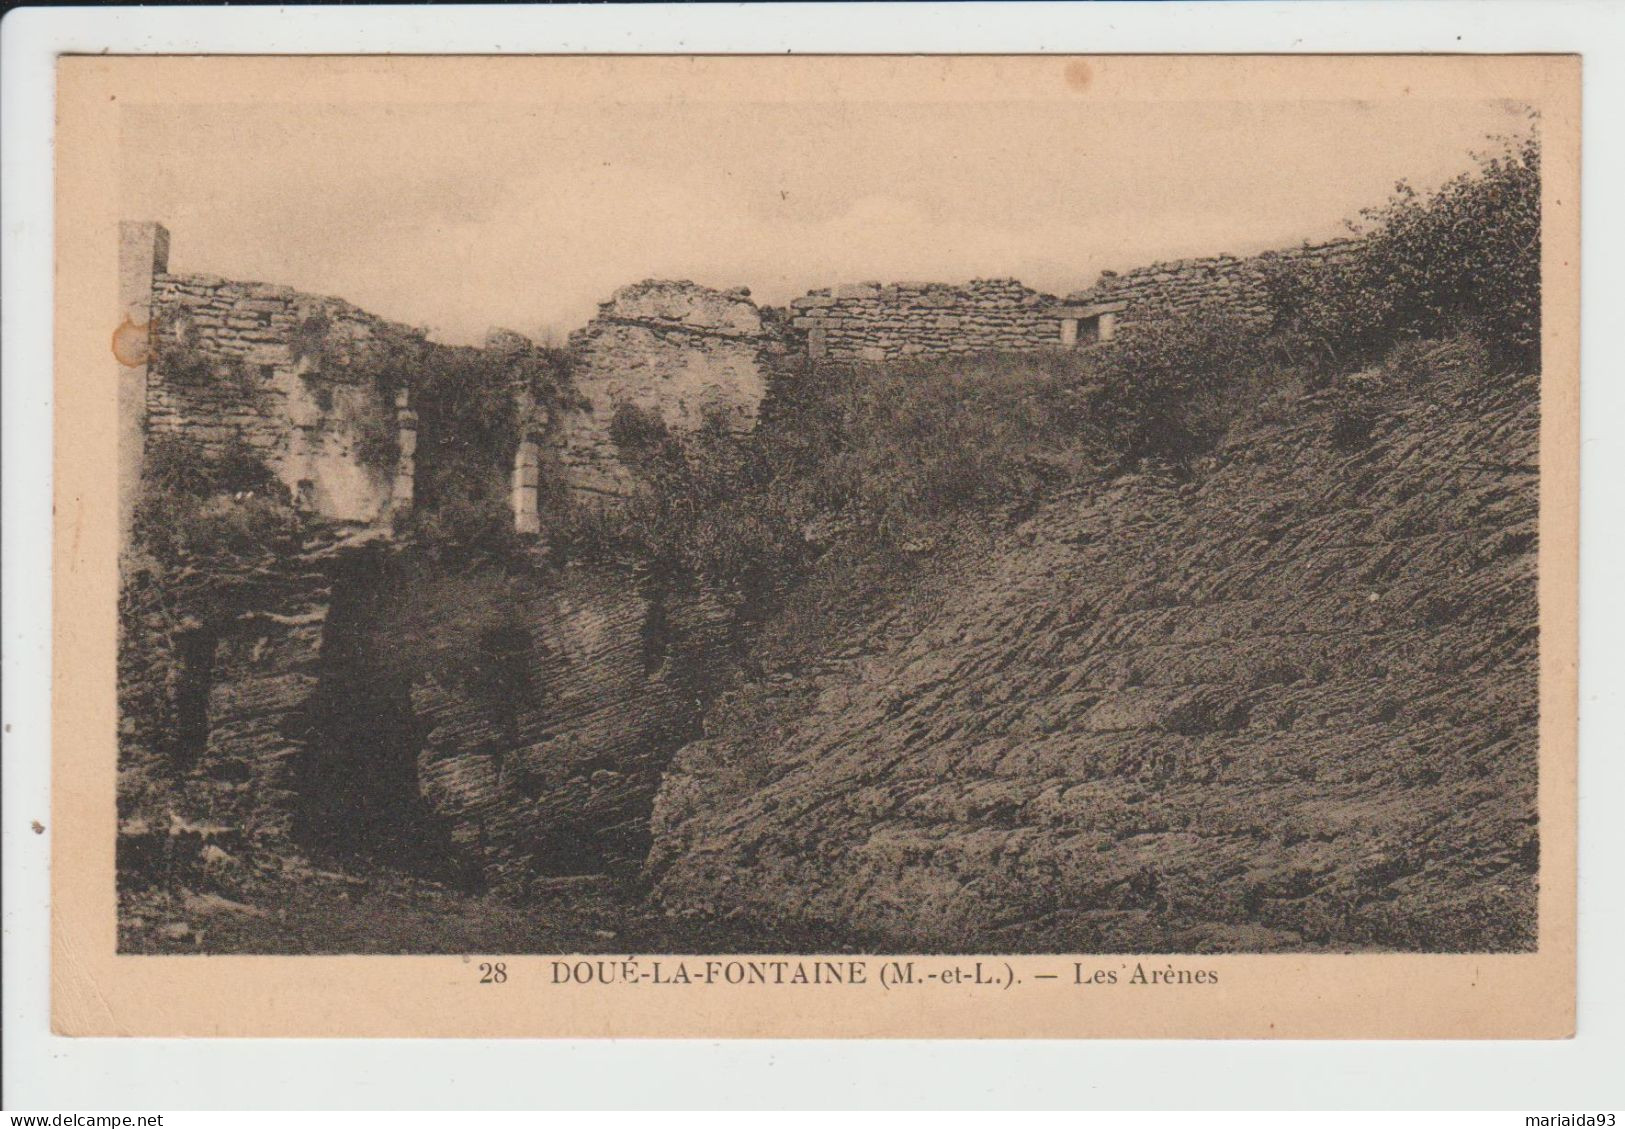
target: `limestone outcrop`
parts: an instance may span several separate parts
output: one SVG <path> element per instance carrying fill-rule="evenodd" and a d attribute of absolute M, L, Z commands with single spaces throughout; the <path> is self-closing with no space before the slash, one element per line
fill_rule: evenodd
<path fill-rule="evenodd" d="M 1182 951 L 1283 949 L 1526 950 L 1535 944 L 1537 683 L 1535 607 L 1537 380 L 1472 375 L 1399 395 L 1385 406 L 1368 446 L 1350 450 L 1329 439 L 1338 406 L 1329 392 L 1305 399 L 1291 421 L 1234 435 L 1192 484 L 1141 474 L 1048 502 L 993 549 L 944 565 L 940 609 L 929 618 L 874 614 L 843 647 L 789 672 L 765 671 L 737 719 L 713 718 L 713 734 L 679 754 L 657 801 L 649 873 L 670 912 L 827 927 L 884 950 Z"/>
<path fill-rule="evenodd" d="M 357 857 L 515 896 L 537 881 L 572 874 L 634 876 L 647 851 L 649 807 L 671 755 L 695 736 L 729 641 L 728 609 L 700 593 L 651 594 L 625 578 L 576 570 L 536 575 L 445 572 L 406 557 L 383 538 L 357 539 L 318 529 L 300 554 L 220 589 L 209 616 L 168 623 L 164 594 L 137 578 L 126 588 L 127 619 L 152 633 L 124 654 L 121 783 L 125 879 L 137 882 L 168 861 L 171 818 L 195 821 L 201 812 L 233 851 L 261 863 L 305 854 L 336 861 Z"/>
<path fill-rule="evenodd" d="M 422 740 L 416 774 L 428 805 L 447 826 L 453 852 L 490 887 L 521 895 L 535 882 L 568 875 L 635 875 L 647 851 L 649 810 L 671 755 L 698 734 L 710 677 L 726 636 L 726 610 L 700 596 L 668 596 L 655 600 L 622 579 L 574 573 L 552 586 L 502 580 L 515 615 L 501 627 L 480 627 L 479 654 L 471 663 L 456 645 L 422 656 L 409 695 Z M 416 632 L 437 633 L 460 613 L 456 602 L 435 602 L 436 584 L 417 590 L 428 601 L 413 615 Z M 469 628 L 446 626 L 447 639 Z"/>

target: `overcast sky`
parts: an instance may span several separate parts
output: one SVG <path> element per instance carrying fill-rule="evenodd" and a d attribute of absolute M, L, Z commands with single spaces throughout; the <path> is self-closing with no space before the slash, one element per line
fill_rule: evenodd
<path fill-rule="evenodd" d="M 489 325 L 560 334 L 582 324 L 616 287 L 648 277 L 686 278 L 717 287 L 748 285 L 759 302 L 779 304 L 812 288 L 847 281 L 942 280 L 1013 275 L 1042 290 L 1063 293 L 1091 284 L 1101 269 L 1124 269 L 1162 258 L 1255 251 L 1340 234 L 1343 220 L 1384 199 L 1399 177 L 1430 186 L 1465 168 L 1489 136 L 1519 129 L 1519 110 L 1497 102 L 1408 101 L 1289 103 L 1187 102 L 905 104 L 669 104 L 273 106 L 197 105 L 125 109 L 121 191 L 126 219 L 159 219 L 172 231 L 171 269 L 282 283 L 347 299 L 377 314 L 426 327 L 442 341 L 479 341 Z"/>

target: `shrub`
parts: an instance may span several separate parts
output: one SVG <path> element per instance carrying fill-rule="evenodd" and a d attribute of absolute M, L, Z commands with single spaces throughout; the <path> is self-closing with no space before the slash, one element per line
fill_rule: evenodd
<path fill-rule="evenodd" d="M 250 492 L 271 494 L 286 500 L 286 490 L 264 459 L 237 431 L 228 438 L 221 451 L 210 461 L 209 470 L 212 490 L 228 493 Z"/>
<path fill-rule="evenodd" d="M 1538 365 L 1540 336 L 1540 145 L 1537 131 L 1503 142 L 1499 152 L 1478 157 L 1477 169 L 1458 176 L 1426 197 L 1402 180 L 1386 204 L 1362 212 L 1363 253 L 1349 260 L 1315 267 L 1303 261 L 1278 260 L 1266 269 L 1266 285 L 1274 312 L 1274 330 L 1279 342 L 1320 351 L 1342 365 L 1372 361 L 1404 333 L 1433 338 L 1465 333 L 1479 337 L 1498 361 L 1527 367 Z"/>
<path fill-rule="evenodd" d="M 364 411 L 351 421 L 353 432 L 353 446 L 357 459 L 363 465 L 380 471 L 393 472 L 399 459 L 399 431 L 392 406 L 382 392 L 378 392 L 370 410 Z"/>
<path fill-rule="evenodd" d="M 521 419 L 520 402 L 527 397 L 540 416 L 581 405 L 571 378 L 571 358 L 563 350 L 537 347 L 518 353 L 431 344 L 413 356 L 401 355 L 389 379 L 410 389 L 419 420 L 416 488 L 418 509 L 432 509 L 449 500 L 468 496 L 471 488 L 479 497 L 504 490 L 513 454 L 530 419 Z"/>
<path fill-rule="evenodd" d="M 483 561 L 504 561 L 513 558 L 523 548 L 514 530 L 512 513 L 504 498 L 484 492 L 474 492 L 461 496 L 451 491 L 431 507 L 416 507 L 397 530 L 429 559 L 442 564 L 467 564 Z"/>
<path fill-rule="evenodd" d="M 261 492 L 283 497 L 285 490 L 261 454 L 238 433 L 233 433 L 217 452 L 210 453 L 193 437 L 184 433 L 170 433 L 148 437 L 143 457 L 144 490 L 202 497 L 216 493 Z"/>
<path fill-rule="evenodd" d="M 1265 263 L 1265 287 L 1272 307 L 1271 352 L 1290 363 L 1306 366 L 1316 386 L 1323 386 L 1337 370 L 1373 355 L 1392 339 L 1395 314 L 1393 292 L 1372 281 L 1362 258 L 1320 264 L 1306 259 L 1276 258 Z"/>
<path fill-rule="evenodd" d="M 612 435 L 638 473 L 641 488 L 627 501 L 610 508 L 566 504 L 546 522 L 554 546 L 562 555 L 635 562 L 659 578 L 696 578 L 728 588 L 747 604 L 773 599 L 795 584 L 835 541 L 856 534 L 869 552 L 882 552 L 917 540 L 923 543 L 961 516 L 1027 505 L 1047 485 L 1092 477 L 1105 462 L 1103 433 L 1090 420 L 1081 386 L 1090 368 L 1082 353 L 907 362 L 859 368 L 810 362 L 774 384 L 754 431 L 740 432 L 724 410 L 709 411 L 700 428 L 671 433 L 639 409 L 617 408 Z"/>
<path fill-rule="evenodd" d="M 290 356 L 295 363 L 308 361 L 307 368 L 319 370 L 326 366 L 330 345 L 329 338 L 331 323 L 325 311 L 316 310 L 301 318 L 290 336 Z"/>
<path fill-rule="evenodd" d="M 1430 337 L 1463 331 L 1479 333 L 1499 356 L 1528 363 L 1538 362 L 1540 334 L 1540 255 L 1541 251 L 1540 150 L 1538 135 L 1533 131 L 1520 140 L 1505 143 L 1501 152 L 1480 157 L 1477 171 L 1458 176 L 1425 200 L 1402 181 L 1388 204 L 1364 214 L 1377 227 L 1368 241 L 1367 268 L 1375 279 L 1391 288 L 1404 325 Z"/>
<path fill-rule="evenodd" d="M 215 353 L 206 348 L 195 325 L 186 318 L 175 318 L 156 323 L 151 334 L 152 351 L 151 362 L 153 370 L 175 384 L 195 388 L 229 378 L 241 380 L 244 372 L 241 359 L 234 354 Z"/>
<path fill-rule="evenodd" d="M 184 494 L 203 495 L 214 489 L 213 477 L 201 444 L 184 432 L 148 436 L 143 456 L 143 486 L 145 490 Z"/>
<path fill-rule="evenodd" d="M 1253 404 L 1251 415 L 1258 423 L 1279 424 L 1287 422 L 1295 418 L 1299 411 L 1298 403 L 1310 388 L 1310 381 L 1301 368 L 1289 366 L 1273 371 L 1271 380 L 1254 395 L 1239 398 Z"/>
<path fill-rule="evenodd" d="M 659 413 L 630 402 L 617 403 L 612 415 L 608 432 L 610 438 L 624 457 L 636 459 L 652 452 L 669 437 L 669 431 Z"/>
<path fill-rule="evenodd" d="M 1096 352 L 1097 415 L 1112 436 L 1115 448 L 1126 459 L 1158 457 L 1182 468 L 1217 444 L 1238 409 L 1237 387 L 1266 363 L 1255 328 L 1221 307 L 1131 325 L 1108 347 Z"/>
<path fill-rule="evenodd" d="M 1341 394 L 1332 409 L 1328 434 L 1333 446 L 1339 450 L 1350 451 L 1362 448 L 1370 442 L 1378 417 L 1376 406 L 1368 399 L 1358 393 L 1346 392 Z"/>
<path fill-rule="evenodd" d="M 236 497 L 221 494 L 202 496 L 153 489 L 143 494 L 135 508 L 132 534 L 134 542 L 166 565 L 191 562 L 207 566 L 211 562 L 224 564 L 296 550 L 301 523 L 297 514 L 281 499 L 259 495 Z"/>
<path fill-rule="evenodd" d="M 1479 374 L 1489 370 L 1491 362 L 1487 349 L 1473 336 L 1460 336 L 1445 341 L 1405 340 L 1393 347 L 1382 360 L 1381 371 L 1386 382 L 1400 387 L 1417 388 L 1437 380 L 1464 374 Z"/>

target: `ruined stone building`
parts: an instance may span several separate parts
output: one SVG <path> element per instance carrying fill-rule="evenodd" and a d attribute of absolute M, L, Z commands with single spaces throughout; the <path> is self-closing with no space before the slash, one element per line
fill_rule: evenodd
<path fill-rule="evenodd" d="M 611 437 L 611 424 L 622 405 L 636 406 L 674 430 L 692 429 L 712 417 L 744 430 L 753 425 L 772 378 L 797 357 L 856 362 L 1074 348 L 1110 341 L 1121 324 L 1217 306 L 1257 320 L 1266 316 L 1265 276 L 1272 258 L 1335 264 L 1358 254 L 1358 241 L 1347 240 L 1247 258 L 1217 256 L 1104 274 L 1094 286 L 1062 298 L 1030 289 L 1012 278 L 963 283 L 866 283 L 816 290 L 791 302 L 788 317 L 767 317 L 744 288 L 720 291 L 685 281 L 647 280 L 620 288 L 569 341 L 578 401 L 557 415 L 524 401 L 513 463 L 511 503 L 519 531 L 540 532 L 538 505 L 545 465 L 552 464 L 577 497 L 609 502 L 628 493 L 633 481 Z M 188 435 L 209 455 L 239 442 L 263 459 L 302 508 L 333 521 L 384 523 L 413 505 L 419 421 L 409 393 L 392 379 L 402 357 L 425 347 L 424 331 L 374 316 L 338 298 L 307 294 L 279 285 L 168 271 L 169 231 L 155 222 L 121 224 L 119 361 L 121 513 L 127 529 L 147 443 L 163 435 Z M 493 330 L 485 349 L 515 356 L 533 345 L 511 330 Z"/>

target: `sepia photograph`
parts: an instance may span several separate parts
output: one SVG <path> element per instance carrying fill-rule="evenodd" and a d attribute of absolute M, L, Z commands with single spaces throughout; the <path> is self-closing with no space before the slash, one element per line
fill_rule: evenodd
<path fill-rule="evenodd" d="M 1575 374 L 1550 341 L 1573 330 L 1574 58 L 1416 58 L 495 58 L 462 95 L 447 60 L 66 60 L 116 148 L 99 223 L 75 232 L 105 273 L 84 293 L 109 296 L 97 386 L 110 391 L 93 469 L 116 502 L 116 576 L 105 574 L 116 739 L 84 764 L 117 818 L 97 817 L 119 957 L 158 958 L 165 977 L 220 956 L 473 957 L 486 986 L 526 969 L 555 990 L 698 983 L 720 987 L 982 985 L 1010 993 L 1162 985 L 1188 993 L 1237 991 L 1224 957 L 1499 956 L 1572 962 L 1572 818 L 1550 773 L 1573 774 L 1561 665 L 1572 634 L 1572 471 L 1542 435 L 1569 441 Z"/>

